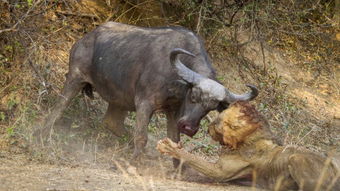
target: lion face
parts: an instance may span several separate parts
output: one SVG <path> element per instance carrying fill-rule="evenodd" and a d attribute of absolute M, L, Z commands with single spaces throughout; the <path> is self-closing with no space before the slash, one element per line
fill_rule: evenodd
<path fill-rule="evenodd" d="M 243 142 L 249 135 L 256 131 L 261 125 L 261 117 L 257 111 L 256 111 L 255 107 L 248 103 L 249 102 L 240 101 L 233 104 L 227 109 L 222 112 L 216 120 L 209 128 L 209 133 L 215 141 L 217 141 L 224 145 L 228 145 L 234 149 L 237 149 L 238 145 Z"/>

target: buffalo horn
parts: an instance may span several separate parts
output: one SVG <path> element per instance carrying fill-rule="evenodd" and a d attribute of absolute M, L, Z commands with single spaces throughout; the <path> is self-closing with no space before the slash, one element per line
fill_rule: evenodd
<path fill-rule="evenodd" d="M 180 61 L 179 56 L 180 54 L 184 54 L 193 57 L 195 57 L 194 53 L 193 55 L 192 53 L 180 48 L 176 48 L 172 50 L 170 54 L 170 62 L 173 67 L 177 70 L 177 74 L 185 81 L 191 84 L 196 85 L 201 81 L 204 77 L 197 73 L 193 71 L 187 67 Z"/>
<path fill-rule="evenodd" d="M 255 86 L 247 84 L 246 86 L 250 88 L 251 90 L 252 91 L 241 95 L 235 94 L 231 92 L 226 89 L 226 96 L 224 100 L 224 101 L 228 103 L 232 103 L 236 101 L 242 101 L 240 100 L 247 101 L 254 99 L 258 94 L 258 90 Z"/>

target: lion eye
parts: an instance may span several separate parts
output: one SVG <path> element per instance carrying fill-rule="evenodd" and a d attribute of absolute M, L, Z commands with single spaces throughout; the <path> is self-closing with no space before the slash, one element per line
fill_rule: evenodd
<path fill-rule="evenodd" d="M 233 125 L 229 126 L 232 127 L 230 128 L 234 130 L 238 129 L 238 127 Z"/>

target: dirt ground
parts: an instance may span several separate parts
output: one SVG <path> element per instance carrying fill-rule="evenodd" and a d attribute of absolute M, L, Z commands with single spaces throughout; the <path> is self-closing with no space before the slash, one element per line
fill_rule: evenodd
<path fill-rule="evenodd" d="M 35 157 L 31 157 L 27 153 L 21 154 L 17 154 L 5 152 L 0 152 L 0 191 L 18 190 L 37 191 L 79 191 L 110 190 L 119 191 L 142 190 L 149 190 L 153 191 L 160 190 L 169 190 L 202 191 L 207 190 L 226 191 L 231 190 L 235 191 L 258 190 L 254 188 L 236 185 L 237 184 L 223 184 L 214 182 L 196 173 L 191 169 L 186 168 L 184 172 L 180 173 L 173 169 L 171 159 L 167 157 L 160 156 L 156 151 L 149 146 L 147 154 L 143 156 L 143 162 L 139 164 L 137 168 L 129 163 L 129 154 L 132 149 L 120 147 L 121 150 L 109 148 L 105 148 L 94 153 L 91 151 L 74 151 L 71 153 L 64 152 L 64 159 L 59 159 L 64 162 L 52 163 L 37 161 Z M 148 144 L 154 146 L 155 142 Z"/>
<path fill-rule="evenodd" d="M 160 178 L 156 176 L 142 176 L 130 174 L 125 174 L 117 170 L 107 169 L 94 164 L 86 167 L 61 166 L 57 165 L 36 164 L 20 160 L 19 161 L 6 159 L 1 158 L 0 161 L 0 169 L 1 173 L 0 178 L 0 190 L 27 190 L 66 191 L 76 191 L 80 190 L 84 191 L 101 190 L 113 190 L 117 191 L 134 190 L 175 190 L 198 191 L 203 191 L 207 189 L 212 190 L 229 190 L 238 191 L 251 190 L 250 188 L 233 185 L 223 185 L 208 183 L 201 183 L 189 182 Z"/>

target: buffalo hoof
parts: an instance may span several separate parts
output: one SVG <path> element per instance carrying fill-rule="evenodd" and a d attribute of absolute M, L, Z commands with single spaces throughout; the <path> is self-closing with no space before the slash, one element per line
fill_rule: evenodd
<path fill-rule="evenodd" d="M 53 133 L 53 129 L 48 127 L 36 127 L 36 129 L 33 133 L 33 138 L 35 138 L 37 144 L 41 144 L 43 146 L 49 144 L 51 142 L 52 138 L 51 138 Z"/>

